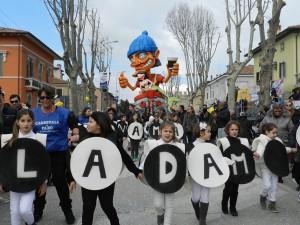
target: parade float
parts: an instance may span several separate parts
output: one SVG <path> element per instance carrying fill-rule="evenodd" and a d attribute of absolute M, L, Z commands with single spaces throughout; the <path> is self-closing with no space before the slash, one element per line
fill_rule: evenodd
<path fill-rule="evenodd" d="M 160 74 L 151 73 L 151 69 L 155 67 L 161 66 L 161 61 L 160 63 L 159 56 L 160 52 L 154 40 L 149 36 L 147 31 L 143 31 L 142 34 L 135 39 L 133 41 L 130 45 L 127 54 L 127 56 L 131 62 L 131 66 L 135 69 L 134 73 L 131 75 L 136 79 L 136 83 L 133 85 L 130 84 L 127 77 L 122 72 L 119 77 L 119 83 L 121 88 L 127 88 L 127 87 L 133 91 L 139 88 L 139 93 L 134 99 L 134 103 L 137 109 L 141 109 L 143 110 L 148 109 L 152 113 L 158 107 L 167 107 L 168 98 L 164 92 L 159 86 L 159 84 L 166 83 L 174 76 L 178 75 L 179 66 L 176 62 L 178 58 L 172 58 L 168 59 L 167 70 L 167 74 L 165 77 Z"/>

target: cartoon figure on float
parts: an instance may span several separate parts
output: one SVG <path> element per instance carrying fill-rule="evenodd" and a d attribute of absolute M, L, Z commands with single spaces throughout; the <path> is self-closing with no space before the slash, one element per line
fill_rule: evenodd
<path fill-rule="evenodd" d="M 127 53 L 127 57 L 131 60 L 131 65 L 135 70 L 132 76 L 137 78 L 135 85 L 131 85 L 123 72 L 119 77 L 119 83 L 121 88 L 130 88 L 133 92 L 136 88 L 140 88 L 140 93 L 134 99 L 136 108 L 140 109 L 144 109 L 148 108 L 152 113 L 156 107 L 167 106 L 167 96 L 165 95 L 163 90 L 159 88 L 159 84 L 163 83 L 167 83 L 171 77 L 178 75 L 179 68 L 179 64 L 176 64 L 177 58 L 168 61 L 167 70 L 167 76 L 165 77 L 160 74 L 151 73 L 151 68 L 157 67 L 161 65 L 159 58 L 160 52 L 152 38 L 148 36 L 148 32 L 144 31 L 141 35 L 136 38 L 131 44 Z"/>

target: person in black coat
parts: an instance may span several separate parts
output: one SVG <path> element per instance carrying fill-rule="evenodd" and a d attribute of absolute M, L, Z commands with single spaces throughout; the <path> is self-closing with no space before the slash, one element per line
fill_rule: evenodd
<path fill-rule="evenodd" d="M 82 225 L 93 225 L 93 217 L 97 198 L 99 198 L 100 204 L 104 212 L 107 216 L 109 220 L 111 225 L 119 225 L 119 220 L 115 207 L 114 209 L 113 200 L 115 186 L 115 182 L 108 187 L 101 190 L 89 190 L 82 187 L 82 199 L 83 203 L 82 220 Z M 87 128 L 88 133 L 86 137 L 81 138 L 81 140 L 86 139 L 92 137 L 100 137 L 105 138 L 113 142 L 117 147 L 121 155 L 122 160 L 130 172 L 134 173 L 136 177 L 142 178 L 142 171 L 137 168 L 129 156 L 117 140 L 118 138 L 116 132 L 113 132 L 110 120 L 106 113 L 98 112 L 93 112 L 89 119 L 88 123 Z"/>
<path fill-rule="evenodd" d="M 240 115 L 237 120 L 240 124 L 240 130 L 239 137 L 246 138 L 248 139 L 249 143 L 251 143 L 255 136 L 255 133 L 252 128 L 252 124 L 247 118 L 247 116 L 245 112 L 241 112 Z"/>

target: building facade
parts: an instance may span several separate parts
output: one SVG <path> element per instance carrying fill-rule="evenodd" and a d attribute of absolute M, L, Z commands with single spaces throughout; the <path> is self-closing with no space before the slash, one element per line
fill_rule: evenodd
<path fill-rule="evenodd" d="M 70 94 L 70 85 L 68 80 L 64 80 L 63 77 L 63 72 L 61 69 L 60 65 L 56 65 L 58 66 L 54 67 L 54 77 L 52 83 L 56 90 L 55 93 L 60 100 L 61 101 L 64 103 L 64 107 L 69 108 L 70 106 L 70 102 L 69 98 Z"/>
<path fill-rule="evenodd" d="M 273 65 L 273 75 L 272 82 L 283 80 L 283 97 L 286 98 L 290 95 L 292 90 L 297 87 L 300 87 L 300 25 L 295 26 L 291 26 L 282 31 L 277 34 L 275 47 L 276 49 Z M 262 55 L 261 47 L 259 46 L 253 50 L 254 58 L 254 80 L 257 85 L 259 85 L 261 75 L 260 70 L 259 62 Z"/>
<path fill-rule="evenodd" d="M 226 101 L 228 92 L 227 79 L 228 75 L 227 74 L 223 74 L 221 75 L 217 75 L 213 80 L 209 81 L 205 91 L 205 98 L 204 103 L 209 105 L 217 102 L 218 101 L 222 101 L 220 102 Z M 248 90 L 249 95 L 256 90 L 256 85 L 254 81 L 254 74 L 253 76 L 254 69 L 253 65 L 249 65 L 244 67 L 238 76 L 236 82 L 236 87 L 240 90 Z"/>
<path fill-rule="evenodd" d="M 62 58 L 31 33 L 26 31 L 4 28 L 0 27 L 0 85 L 5 93 L 5 101 L 8 101 L 9 96 L 12 94 L 17 94 L 20 96 L 23 103 L 27 103 L 35 107 L 38 103 L 37 93 L 39 89 L 45 86 L 54 90 L 54 88 L 51 84 L 53 80 L 53 64 L 54 60 L 59 60 Z"/>

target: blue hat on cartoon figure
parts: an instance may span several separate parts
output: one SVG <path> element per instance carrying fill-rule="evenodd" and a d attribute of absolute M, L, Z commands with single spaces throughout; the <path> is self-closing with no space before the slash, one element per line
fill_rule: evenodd
<path fill-rule="evenodd" d="M 143 31 L 142 34 L 135 39 L 133 41 L 130 45 L 127 54 L 127 56 L 130 60 L 130 57 L 134 54 L 142 52 L 150 52 L 155 53 L 158 49 L 154 40 L 149 36 L 147 31 Z M 156 62 L 155 67 L 158 66 L 162 65 L 161 64 L 159 59 L 157 59 Z"/>

